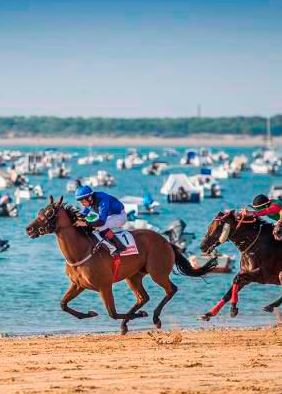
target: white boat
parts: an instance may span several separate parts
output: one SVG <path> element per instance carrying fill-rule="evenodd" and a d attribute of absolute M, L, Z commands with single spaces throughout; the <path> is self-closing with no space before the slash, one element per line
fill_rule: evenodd
<path fill-rule="evenodd" d="M 16 204 L 20 204 L 21 200 L 24 199 L 28 200 L 31 199 L 40 199 L 45 198 L 43 190 L 41 186 L 41 185 L 32 186 L 30 185 L 26 185 L 28 186 L 18 187 L 17 187 L 14 193 Z"/>
<path fill-rule="evenodd" d="M 136 220 L 132 221 L 127 221 L 123 227 L 125 229 L 131 231 L 129 230 L 142 229 L 147 229 L 159 232 L 160 230 L 158 227 L 154 226 L 151 224 L 146 220 L 137 218 Z"/>
<path fill-rule="evenodd" d="M 268 195 L 270 199 L 281 199 L 282 201 L 282 184 L 275 184 L 277 185 L 273 185 L 270 190 Z"/>
<path fill-rule="evenodd" d="M 177 197 L 180 190 L 183 190 L 191 197 L 187 199 L 187 201 L 196 202 L 202 200 L 204 197 L 204 190 L 203 186 L 198 186 L 194 185 L 191 179 L 184 173 L 178 174 L 170 174 L 167 179 L 164 183 L 159 193 L 169 196 L 167 197 L 174 196 L 177 198 L 169 202 L 181 202 L 181 197 L 179 200 Z"/>
<path fill-rule="evenodd" d="M 144 200 L 142 197 L 134 196 L 125 196 L 119 199 L 124 205 L 126 214 L 134 210 L 136 215 L 136 216 L 144 210 Z M 160 203 L 157 201 L 153 201 L 153 203 L 151 204 L 152 210 L 151 214 L 155 210 L 160 206 Z"/>
<path fill-rule="evenodd" d="M 201 163 L 199 153 L 195 150 L 187 150 L 184 155 L 180 160 L 180 164 L 183 165 L 187 165 L 199 167 Z"/>
<path fill-rule="evenodd" d="M 70 167 L 60 166 L 56 167 L 53 167 L 48 169 L 48 175 L 49 179 L 58 178 L 68 178 L 71 171 Z"/>
<path fill-rule="evenodd" d="M 3 190 L 7 188 L 11 185 L 11 182 L 5 177 L 1 175 L 0 176 L 0 189 Z"/>
<path fill-rule="evenodd" d="M 254 173 L 259 174 L 267 174 L 271 171 L 271 167 L 270 164 L 266 163 L 261 159 L 256 159 L 255 161 L 250 164 L 251 171 Z"/>
<path fill-rule="evenodd" d="M 142 174 L 147 175 L 159 175 L 168 168 L 168 163 L 166 162 L 153 162 L 152 164 L 147 167 L 142 168 Z"/>
<path fill-rule="evenodd" d="M 105 170 L 101 170 L 97 172 L 97 175 L 83 178 L 83 184 L 85 184 L 94 187 L 100 186 L 109 187 L 114 186 L 116 183 L 114 177 L 106 171 Z"/>
<path fill-rule="evenodd" d="M 232 256 L 225 254 L 219 254 L 216 256 L 218 265 L 212 270 L 212 272 L 219 273 L 228 273 L 232 272 L 235 267 L 235 260 L 234 256 Z M 189 261 L 193 267 L 194 268 L 196 269 L 200 268 L 208 262 L 211 258 L 210 256 L 198 255 L 189 255 Z"/>

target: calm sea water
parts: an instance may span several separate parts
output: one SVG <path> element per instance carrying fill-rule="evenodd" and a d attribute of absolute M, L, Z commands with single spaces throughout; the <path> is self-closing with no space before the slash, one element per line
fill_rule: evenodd
<path fill-rule="evenodd" d="M 54 235 L 50 235 L 31 241 L 25 234 L 25 227 L 33 219 L 40 208 L 46 205 L 44 200 L 31 200 L 23 203 L 18 218 L 1 218 L 1 229 L 0 236 L 9 240 L 11 247 L 7 252 L 0 254 L 0 333 L 15 334 L 22 334 L 64 332 L 101 332 L 119 330 L 119 322 L 111 320 L 107 314 L 98 293 L 86 291 L 71 303 L 83 312 L 93 309 L 99 313 L 99 317 L 82 321 L 60 311 L 59 302 L 68 286 L 68 280 L 64 272 L 64 259 L 57 248 Z M 141 195 L 145 189 L 149 190 L 161 204 L 161 215 L 156 215 L 150 218 L 151 223 L 163 229 L 175 218 L 182 218 L 186 221 L 188 230 L 196 233 L 196 239 L 190 250 L 198 253 L 200 241 L 209 223 L 219 210 L 230 208 L 239 208 L 248 204 L 257 193 L 267 193 L 272 184 L 282 182 L 280 177 L 257 175 L 247 172 L 242 173 L 241 178 L 220 181 L 224 189 L 222 200 L 205 200 L 200 204 L 167 204 L 164 196 L 160 195 L 159 191 L 166 176 L 155 177 L 143 175 L 139 169 L 119 171 L 115 167 L 115 161 L 89 166 L 77 166 L 75 158 L 71 163 L 73 177 L 93 175 L 100 169 L 106 169 L 115 176 L 118 185 L 109 191 L 119 197 L 126 195 Z M 208 310 L 227 290 L 231 284 L 234 273 L 209 275 L 206 283 L 200 278 L 183 277 L 172 274 L 172 279 L 180 289 L 173 300 L 166 306 L 162 315 L 163 328 L 194 328 L 218 326 L 254 326 L 274 323 L 273 315 L 262 312 L 262 307 L 280 295 L 280 287 L 251 284 L 240 293 L 239 314 L 236 319 L 229 318 L 229 306 L 225 307 L 219 316 L 208 323 L 198 321 L 197 317 Z M 151 297 L 150 302 L 143 309 L 150 313 L 148 318 L 136 320 L 130 324 L 131 329 L 152 328 L 152 311 L 163 296 L 163 291 L 146 277 L 145 285 Z M 63 193 L 66 201 L 74 204 L 73 196 L 66 192 L 66 180 L 50 180 L 45 176 L 30 177 L 30 181 L 33 185 L 40 183 L 44 186 L 45 191 L 58 197 Z M 134 297 L 124 282 L 113 285 L 117 310 L 124 312 L 135 302 Z M 250 155 L 255 148 L 227 148 L 224 150 L 232 156 L 239 153 Z M 126 150 L 119 148 L 97 148 L 96 152 L 110 152 L 115 155 L 115 159 L 125 154 Z M 220 250 L 236 255 L 236 271 L 239 263 L 237 249 L 231 244 L 227 243 Z M 64 151 L 78 152 L 80 156 L 87 154 L 87 148 L 65 148 Z M 169 162 L 178 162 L 180 158 L 169 158 Z M 145 153 L 152 149 L 140 148 L 141 153 Z M 162 149 L 154 149 L 161 153 Z M 185 150 L 179 148 L 180 153 Z"/>

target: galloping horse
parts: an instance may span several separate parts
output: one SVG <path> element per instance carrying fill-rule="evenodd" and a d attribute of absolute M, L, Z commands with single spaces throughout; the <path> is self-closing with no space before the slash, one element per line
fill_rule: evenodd
<path fill-rule="evenodd" d="M 238 293 L 243 287 L 252 282 L 280 285 L 282 284 L 282 242 L 274 240 L 273 233 L 273 225 L 258 218 L 248 217 L 241 214 L 236 214 L 235 211 L 228 211 L 224 213 L 219 212 L 209 226 L 208 231 L 201 243 L 201 248 L 203 252 L 210 253 L 219 245 L 229 240 L 234 243 L 241 253 L 240 272 L 235 276 L 232 286 L 219 302 L 208 312 L 202 316 L 202 320 L 208 320 L 217 314 L 224 304 L 231 300 L 231 317 L 235 317 L 238 313 L 237 302 L 238 304 Z M 272 312 L 274 307 L 278 307 L 282 302 L 282 296 L 279 299 L 263 308 L 265 311 Z"/>
<path fill-rule="evenodd" d="M 134 236 L 139 253 L 139 255 L 121 256 L 117 279 L 113 271 L 113 259 L 106 250 L 97 247 L 97 241 L 94 241 L 93 237 L 82 228 L 74 227 L 74 223 L 82 217 L 74 207 L 63 204 L 63 197 L 56 203 L 51 195 L 49 204 L 45 208 L 40 210 L 35 220 L 27 226 L 26 232 L 32 239 L 46 234 L 55 233 L 59 247 L 66 260 L 66 271 L 71 281 L 70 287 L 61 301 L 61 306 L 63 310 L 80 319 L 98 316 L 96 312 L 83 313 L 69 307 L 68 303 L 86 289 L 97 291 L 100 293 L 110 317 L 114 319 L 122 319 L 121 331 L 124 335 L 128 330 L 127 324 L 130 320 L 147 316 L 146 312 L 138 310 L 149 301 L 149 297 L 142 283 L 142 279 L 148 273 L 154 282 L 163 288 L 166 294 L 154 311 L 153 321 L 157 328 L 161 327 L 160 313 L 165 305 L 177 293 L 177 288 L 168 277 L 175 263 L 178 270 L 181 274 L 188 276 L 201 276 L 212 270 L 216 264 L 212 260 L 199 269 L 194 269 L 186 258 L 181 254 L 177 248 L 156 232 L 148 230 L 137 230 L 132 232 Z M 135 294 L 137 300 L 134 306 L 126 313 L 117 313 L 112 290 L 112 282 L 125 280 Z"/>

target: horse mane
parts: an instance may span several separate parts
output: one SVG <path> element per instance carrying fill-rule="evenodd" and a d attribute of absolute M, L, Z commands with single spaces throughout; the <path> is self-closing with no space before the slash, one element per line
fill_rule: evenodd
<path fill-rule="evenodd" d="M 85 219 L 83 215 L 81 213 L 79 209 L 70 204 L 64 203 L 63 202 L 62 207 L 65 211 L 70 219 L 72 223 L 74 223 L 78 220 L 83 220 Z M 91 228 L 87 227 L 76 227 L 76 230 L 80 232 L 81 235 L 90 237 L 89 236 L 92 232 Z"/>
<path fill-rule="evenodd" d="M 73 223 L 77 222 L 76 221 L 84 219 L 84 217 L 81 213 L 78 208 L 75 207 L 70 204 L 64 203 L 62 206 L 68 215 L 72 222 Z"/>

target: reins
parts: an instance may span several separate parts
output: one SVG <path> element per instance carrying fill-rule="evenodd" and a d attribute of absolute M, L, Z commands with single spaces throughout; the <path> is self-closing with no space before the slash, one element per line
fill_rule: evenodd
<path fill-rule="evenodd" d="M 247 247 L 244 251 L 241 251 L 242 254 L 245 254 L 246 253 L 254 246 L 258 239 L 261 233 L 261 232 L 263 225 L 261 224 L 257 235 L 253 242 L 250 242 L 252 243 L 248 246 Z"/>

